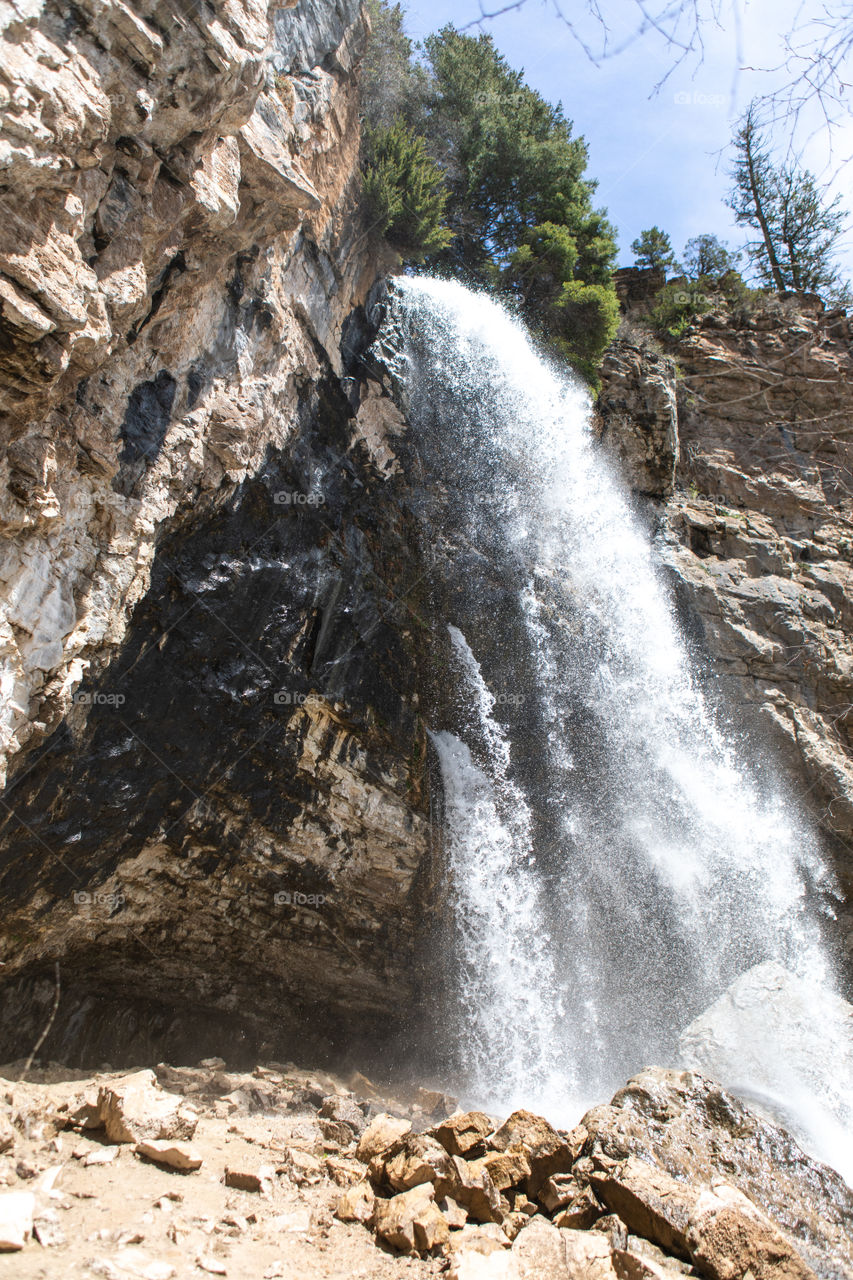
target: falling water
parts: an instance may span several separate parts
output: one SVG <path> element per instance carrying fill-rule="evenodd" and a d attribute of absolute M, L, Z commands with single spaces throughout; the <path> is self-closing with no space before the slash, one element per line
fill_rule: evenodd
<path fill-rule="evenodd" d="M 651 540 L 591 437 L 586 393 L 539 355 L 523 326 L 493 301 L 453 283 L 416 277 L 398 282 L 396 309 L 406 360 L 405 391 L 414 444 L 425 479 L 423 515 L 452 604 L 447 721 L 431 734 L 443 777 L 458 977 L 454 1039 L 469 1095 L 498 1110 L 523 1102 L 574 1121 L 584 1103 L 600 1099 L 644 1064 L 675 1064 L 679 1034 L 741 975 L 768 961 L 832 1001 L 833 979 L 821 939 L 819 903 L 831 900 L 832 886 L 813 834 L 762 764 L 747 754 L 689 661 Z M 791 1079 L 774 1076 L 772 1047 L 756 1067 L 755 1043 L 724 1083 L 791 1098 Z M 850 1080 L 850 1025 L 838 1012 L 823 1069 Z M 842 1129 L 853 1121 L 837 1089 L 817 1103 Z M 806 1105 L 798 1108 L 803 1133 L 825 1154 Z M 800 1081 L 812 1102 L 822 1086 L 813 1073 Z"/>

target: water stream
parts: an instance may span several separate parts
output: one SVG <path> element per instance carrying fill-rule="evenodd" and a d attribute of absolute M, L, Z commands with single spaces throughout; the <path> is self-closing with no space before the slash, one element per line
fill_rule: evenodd
<path fill-rule="evenodd" d="M 776 1070 L 772 1046 L 741 1029 L 750 1044 L 722 1081 L 771 1099 L 780 1091 L 793 1106 L 803 1139 L 824 1158 L 837 1158 L 826 1125 L 836 1136 L 853 1134 L 850 1071 L 850 1033 L 822 940 L 821 913 L 831 909 L 833 887 L 814 834 L 760 757 L 746 753 L 683 640 L 652 540 L 590 434 L 588 398 L 575 382 L 543 360 L 522 325 L 492 300 L 454 283 L 418 277 L 398 281 L 394 320 L 403 333 L 407 408 L 424 480 L 425 521 L 442 529 L 438 556 L 451 603 L 448 723 L 433 726 L 432 740 L 442 772 L 457 981 L 451 1025 L 463 1090 L 495 1112 L 526 1104 L 568 1124 L 646 1064 L 676 1065 L 680 1033 L 740 976 L 767 962 L 819 994 L 836 1021 L 825 1029 L 824 1068 Z"/>

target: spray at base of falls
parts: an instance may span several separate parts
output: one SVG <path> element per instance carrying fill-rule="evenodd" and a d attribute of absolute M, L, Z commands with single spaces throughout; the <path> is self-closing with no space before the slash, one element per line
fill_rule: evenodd
<path fill-rule="evenodd" d="M 834 890 L 816 839 L 761 759 L 750 760 L 691 665 L 649 539 L 590 435 L 588 399 L 575 383 L 539 356 L 523 326 L 492 300 L 454 283 L 416 277 L 398 281 L 396 313 L 405 335 L 407 413 L 433 504 L 427 519 L 447 543 L 444 569 L 457 610 L 450 636 L 457 693 L 454 717 L 431 734 L 443 776 L 458 980 L 454 1036 L 470 1093 L 497 1110 L 523 1102 L 555 1115 L 613 1088 L 645 1064 L 675 1062 L 679 1034 L 750 969 L 773 962 L 823 1002 L 838 1049 L 825 1057 L 825 1070 L 853 1082 L 853 1043 L 822 940 L 822 913 L 830 913 Z M 799 1130 L 818 1156 L 839 1159 L 825 1139 L 825 1116 L 853 1137 L 852 1091 L 815 1070 L 797 1075 Z M 720 1081 L 771 1096 L 792 1089 L 791 1071 L 780 1077 L 767 1051 L 759 1072 L 749 1051 L 742 1055 L 743 1078 Z M 514 690 L 513 712 L 496 715 L 497 688 Z"/>

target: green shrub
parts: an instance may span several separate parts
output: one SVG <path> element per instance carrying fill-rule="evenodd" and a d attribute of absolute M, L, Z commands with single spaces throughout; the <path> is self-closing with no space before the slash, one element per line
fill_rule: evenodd
<path fill-rule="evenodd" d="M 649 318 L 649 322 L 653 330 L 660 335 L 674 339 L 680 338 L 693 327 L 698 318 L 713 309 L 715 300 L 708 281 L 680 279 L 666 284 L 659 292 Z"/>
<path fill-rule="evenodd" d="M 447 194 L 441 173 L 427 153 L 424 139 L 416 135 L 399 119 L 387 128 L 365 128 L 363 134 L 363 194 L 371 228 L 407 257 L 417 259 L 441 250 L 449 243 L 451 235 L 443 225 Z"/>
<path fill-rule="evenodd" d="M 596 391 L 599 386 L 598 374 L 603 353 L 615 336 L 619 326 L 620 316 L 619 302 L 613 285 L 586 284 L 578 280 L 564 282 L 555 310 L 554 325 L 557 341 L 570 364 Z"/>

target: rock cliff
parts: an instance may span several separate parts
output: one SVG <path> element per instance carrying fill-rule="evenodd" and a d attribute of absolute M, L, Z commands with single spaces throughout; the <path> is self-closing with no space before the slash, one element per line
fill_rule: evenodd
<path fill-rule="evenodd" d="M 164 1041 L 192 1052 L 222 1017 L 237 1023 L 254 1046 L 284 1036 L 371 1035 L 391 1015 L 389 991 L 408 1006 L 415 981 L 415 894 L 429 864 L 422 728 L 417 709 L 423 630 L 410 596 L 420 571 L 407 545 L 387 439 L 401 422 L 358 360 L 364 299 L 381 266 L 357 208 L 358 65 L 366 25 L 358 0 L 276 6 L 261 0 L 177 4 L 22 0 L 4 8 L 0 81 L 4 111 L 0 283 L 5 454 L 2 466 L 3 741 L 10 779 L 1 806 L 5 1049 L 32 1039 L 59 959 L 64 992 L 52 1042 L 56 1056 L 132 1056 Z"/>
<path fill-rule="evenodd" d="M 736 725 L 766 747 L 798 797 L 808 806 L 834 852 L 840 891 L 848 903 L 853 885 L 853 760 L 851 756 L 853 650 L 851 644 L 853 501 L 850 422 L 853 417 L 853 358 L 848 317 L 812 302 L 782 299 L 749 311 L 720 305 L 704 316 L 664 355 L 653 349 L 636 325 L 607 354 L 599 409 L 601 434 L 644 503 L 695 649 L 713 671 L 713 682 Z M 627 300 L 628 315 L 635 318 L 644 305 Z"/>

